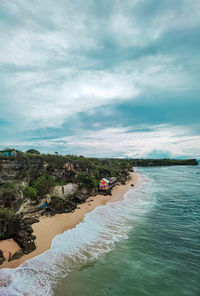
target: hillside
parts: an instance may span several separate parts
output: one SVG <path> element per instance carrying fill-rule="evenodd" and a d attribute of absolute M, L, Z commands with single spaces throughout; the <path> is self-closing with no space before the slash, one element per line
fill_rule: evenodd
<path fill-rule="evenodd" d="M 97 194 L 99 180 L 102 178 L 116 177 L 118 183 L 124 184 L 129 177 L 129 171 L 135 166 L 189 165 L 197 165 L 196 160 L 176 160 L 162 159 L 158 160 L 142 159 L 108 159 L 86 158 L 82 156 L 76 156 L 70 155 L 64 156 L 44 154 L 33 154 L 18 152 L 17 156 L 4 157 L 0 156 L 0 239 L 13 238 L 19 244 L 22 249 L 21 253 L 14 256 L 20 256 L 24 253 L 29 253 L 35 249 L 33 230 L 30 224 L 37 223 L 39 215 L 53 215 L 57 213 L 69 212 L 74 210 L 78 204 L 84 202 L 88 196 Z"/>

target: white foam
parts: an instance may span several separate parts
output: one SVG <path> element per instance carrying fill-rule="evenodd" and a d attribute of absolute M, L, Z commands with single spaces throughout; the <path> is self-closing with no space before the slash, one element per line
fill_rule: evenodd
<path fill-rule="evenodd" d="M 149 202 L 144 188 L 132 189 L 125 195 L 125 200 L 113 203 L 109 203 L 105 206 L 99 207 L 87 214 L 82 222 L 74 228 L 67 231 L 62 234 L 56 236 L 52 242 L 51 249 L 36 257 L 29 260 L 15 269 L 2 269 L 0 272 L 0 281 L 3 279 L 8 282 L 8 286 L 0 288 L 0 295 L 5 296 L 36 296 L 53 295 L 52 288 L 55 283 L 61 278 L 67 276 L 68 273 L 77 267 L 96 259 L 100 255 L 109 251 L 114 248 L 115 243 L 123 239 L 127 239 L 129 230 L 133 224 L 132 221 L 141 217 L 147 209 Z"/>

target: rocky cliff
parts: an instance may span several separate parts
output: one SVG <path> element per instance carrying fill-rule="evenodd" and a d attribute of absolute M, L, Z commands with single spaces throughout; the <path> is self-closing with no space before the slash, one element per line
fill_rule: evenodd
<path fill-rule="evenodd" d="M 69 212 L 74 210 L 79 203 L 83 203 L 88 196 L 97 194 L 98 188 L 98 181 L 103 177 L 108 178 L 113 176 L 117 178 L 117 182 L 125 183 L 129 176 L 129 171 L 135 166 L 176 165 L 197 165 L 196 160 L 164 160 L 114 159 L 101 159 L 78 157 L 70 155 L 66 156 L 50 155 L 30 155 L 25 153 L 21 153 L 16 157 L 0 157 L 0 239 L 12 238 L 20 245 L 21 249 L 20 254 L 14 254 L 18 257 L 35 249 L 34 239 L 35 239 L 31 225 L 39 220 L 36 219 L 41 215 L 53 215 L 57 213 Z"/>
<path fill-rule="evenodd" d="M 88 196 L 95 194 L 98 190 L 98 181 L 100 177 L 109 176 L 116 173 L 119 181 L 124 182 L 128 176 L 128 170 L 118 164 L 118 167 L 110 166 L 110 162 L 104 161 L 97 163 L 93 160 L 90 160 L 83 157 L 78 157 L 70 156 L 66 157 L 50 155 L 28 155 L 24 154 L 17 157 L 0 158 L 0 240 L 12 238 L 20 245 L 21 249 L 19 253 L 13 256 L 17 258 L 25 253 L 29 253 L 35 249 L 34 237 L 31 224 L 37 222 L 37 218 L 41 215 L 53 215 L 57 213 L 69 212 L 74 210 L 78 204 L 84 202 Z"/>

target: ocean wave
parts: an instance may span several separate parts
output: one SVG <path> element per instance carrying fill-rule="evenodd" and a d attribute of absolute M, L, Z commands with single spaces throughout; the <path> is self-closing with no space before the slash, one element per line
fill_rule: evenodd
<path fill-rule="evenodd" d="M 128 234 L 132 223 L 129 222 L 140 218 L 148 208 L 149 203 L 144 186 L 136 189 L 132 189 L 125 194 L 125 199 L 114 203 L 109 203 L 105 206 L 96 208 L 91 212 L 85 215 L 85 219 L 74 228 L 66 231 L 62 234 L 58 235 L 52 240 L 51 249 L 38 256 L 27 261 L 15 269 L 2 269 L 0 272 L 0 295 L 5 296 L 36 296 L 53 295 L 52 287 L 62 278 L 67 276 L 69 272 L 83 265 L 88 262 L 92 262 L 102 254 L 108 252 L 114 248 L 116 242 L 128 238 Z"/>

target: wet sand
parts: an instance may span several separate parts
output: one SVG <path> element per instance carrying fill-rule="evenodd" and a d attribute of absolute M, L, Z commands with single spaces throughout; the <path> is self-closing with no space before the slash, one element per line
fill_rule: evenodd
<path fill-rule="evenodd" d="M 36 223 L 32 225 L 36 238 L 35 242 L 36 246 L 36 250 L 16 260 L 10 262 L 6 261 L 0 266 L 0 268 L 14 268 L 18 266 L 27 260 L 36 256 L 42 253 L 50 248 L 52 240 L 56 235 L 60 234 L 69 229 L 73 228 L 82 221 L 86 213 L 90 212 L 97 207 L 106 205 L 109 202 L 114 202 L 123 199 L 125 194 L 128 190 L 132 188 L 130 184 L 134 184 L 135 187 L 143 181 L 142 176 L 136 173 L 131 173 L 131 179 L 124 185 L 117 185 L 113 188 L 112 192 L 112 196 L 108 195 L 98 195 L 89 197 L 83 204 L 78 205 L 77 209 L 73 212 L 68 213 L 58 214 L 52 217 L 41 216 L 39 223 Z M 7 260 L 8 258 L 9 251 L 13 254 L 19 250 L 19 246 L 12 239 L 0 241 L 0 250 L 2 250 Z"/>

